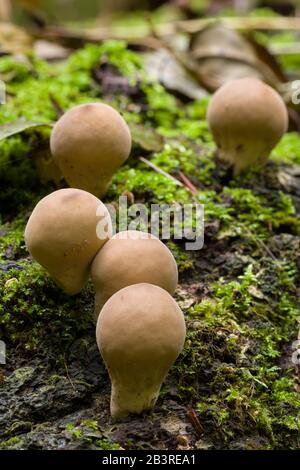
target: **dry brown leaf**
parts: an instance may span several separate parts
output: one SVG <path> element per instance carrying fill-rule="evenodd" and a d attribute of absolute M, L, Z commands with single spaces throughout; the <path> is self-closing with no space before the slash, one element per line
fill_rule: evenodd
<path fill-rule="evenodd" d="M 50 124 L 38 122 L 26 121 L 27 120 L 21 118 L 11 122 L 5 124 L 0 126 L 0 140 L 5 139 L 14 135 L 24 132 L 24 131 L 33 130 L 40 127 L 48 127 L 51 125 Z"/>
<path fill-rule="evenodd" d="M 278 63 L 264 47 L 256 43 L 254 39 L 248 35 L 244 35 L 232 30 L 220 22 L 218 22 L 205 28 L 191 38 L 190 53 L 193 63 L 194 73 L 202 85 L 204 84 L 209 91 L 214 91 L 228 81 L 234 79 L 245 77 L 255 77 L 263 80 L 267 83 L 276 88 L 279 82 L 284 81 L 285 77 Z"/>
<path fill-rule="evenodd" d="M 152 152 L 158 152 L 162 150 L 164 143 L 164 139 L 152 129 L 144 126 L 133 123 L 130 123 L 129 127 L 131 132 L 132 138 L 133 143 L 138 146 L 144 150 Z"/>
<path fill-rule="evenodd" d="M 188 73 L 186 69 L 179 63 L 171 52 L 162 48 L 155 51 L 146 53 L 144 56 L 144 64 L 147 75 L 151 80 L 158 81 L 163 84 L 165 88 L 179 93 L 191 99 L 200 99 L 207 95 L 206 90 L 201 87 L 195 78 Z"/>

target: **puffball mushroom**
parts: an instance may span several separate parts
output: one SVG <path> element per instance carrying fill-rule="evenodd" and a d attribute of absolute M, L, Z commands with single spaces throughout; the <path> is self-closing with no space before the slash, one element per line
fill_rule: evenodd
<path fill-rule="evenodd" d="M 131 148 L 131 136 L 129 128 L 120 114 L 111 106 L 101 103 L 90 103 L 76 106 L 69 110 L 58 120 L 53 129 L 50 140 L 50 145 L 53 158 L 60 169 L 65 179 L 70 186 L 88 191 L 98 197 L 103 196 L 107 190 L 113 175 L 121 165 L 128 158 Z"/>
<path fill-rule="evenodd" d="M 218 148 L 220 157 L 234 166 L 234 174 L 238 174 L 245 169 L 253 165 L 264 164 L 272 150 L 287 130 L 288 126 L 288 115 L 286 107 L 280 95 L 272 88 L 256 78 L 243 78 L 228 82 L 215 93 L 210 103 L 207 114 L 208 123 Z"/>
<path fill-rule="evenodd" d="M 36 261 L 44 267 L 59 286 L 68 294 L 73 295 L 79 292 L 83 287 L 89 274 L 90 265 L 98 250 L 105 244 L 112 233 L 111 219 L 108 210 L 102 202 L 90 193 L 77 189 L 70 188 L 56 191 L 43 198 L 35 207 L 28 221 L 25 231 L 25 242 L 29 252 Z"/>
<path fill-rule="evenodd" d="M 168 371 L 182 350 L 184 345 L 186 331 L 184 318 L 181 310 L 169 293 L 157 286 L 144 283 L 129 286 L 115 293 L 105 304 L 98 318 L 96 333 L 97 342 L 99 349 L 109 373 L 112 387 L 111 394 L 111 414 L 114 419 L 124 418 L 131 413 L 140 413 L 153 407 L 157 400 L 162 383 Z"/>
<path fill-rule="evenodd" d="M 158 238 L 151 234 L 139 231 L 130 230 L 120 232 L 113 236 L 96 256 L 91 267 L 91 277 L 94 284 L 96 293 L 95 298 L 95 318 L 97 318 L 101 309 L 104 304 L 114 293 L 127 286 L 138 283 L 144 282 L 160 286 L 171 294 L 173 294 L 177 286 L 178 280 L 178 272 L 176 262 L 171 252 Z"/>

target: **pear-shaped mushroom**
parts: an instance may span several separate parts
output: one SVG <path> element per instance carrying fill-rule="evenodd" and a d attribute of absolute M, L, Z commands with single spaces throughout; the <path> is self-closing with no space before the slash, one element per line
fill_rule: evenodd
<path fill-rule="evenodd" d="M 234 174 L 238 174 L 245 169 L 249 167 L 264 164 L 272 150 L 286 131 L 288 126 L 288 115 L 286 107 L 280 95 L 272 88 L 256 78 L 243 78 L 228 82 L 215 93 L 210 103 L 207 114 L 208 123 L 218 148 L 220 158 L 232 164 L 234 168 Z"/>
<path fill-rule="evenodd" d="M 131 413 L 140 413 L 153 407 L 158 397 L 161 385 L 168 371 L 182 350 L 184 344 L 186 329 L 183 315 L 179 307 L 172 297 L 164 290 L 157 286 L 143 283 L 129 286 L 114 294 L 104 306 L 98 318 L 96 333 L 97 343 L 100 351 L 109 373 L 112 387 L 111 394 L 111 414 L 113 418 L 118 419 L 126 416 Z"/>
<path fill-rule="evenodd" d="M 151 234 L 139 231 L 130 230 L 120 232 L 111 238 L 97 255 L 93 261 L 91 269 L 91 277 L 95 287 L 96 292 L 95 299 L 95 318 L 97 318 L 102 307 L 107 300 L 117 291 L 127 286 L 143 282 L 160 286 L 171 294 L 175 291 L 178 281 L 178 272 L 176 262 L 171 252 L 158 238 Z"/>
<path fill-rule="evenodd" d="M 43 198 L 35 207 L 28 221 L 25 231 L 25 242 L 29 252 L 36 261 L 44 267 L 59 286 L 67 293 L 71 295 L 78 293 L 83 287 L 89 274 L 90 265 L 98 250 L 105 244 L 112 233 L 111 219 L 107 209 L 101 201 L 91 194 L 82 190 L 70 188 L 56 191 Z"/>
<path fill-rule="evenodd" d="M 73 107 L 62 116 L 55 125 L 51 134 L 50 145 L 53 158 L 70 186 L 88 191 L 98 197 L 103 196 L 107 190 L 113 175 L 129 155 L 131 147 L 131 137 L 129 128 L 120 114 L 111 106 L 101 103 L 90 103 Z"/>

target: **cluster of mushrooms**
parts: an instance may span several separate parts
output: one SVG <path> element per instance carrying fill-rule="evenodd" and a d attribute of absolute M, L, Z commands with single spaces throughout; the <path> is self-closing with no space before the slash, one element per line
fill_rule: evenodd
<path fill-rule="evenodd" d="M 58 190 L 43 198 L 35 207 L 28 221 L 25 231 L 25 240 L 28 250 L 34 259 L 45 268 L 53 279 L 68 295 L 80 293 L 90 275 L 95 288 L 95 302 L 96 336 L 99 349 L 108 370 L 112 385 L 111 396 L 111 414 L 114 419 L 124 418 L 131 413 L 140 413 L 154 406 L 162 383 L 168 371 L 182 350 L 186 331 L 183 313 L 172 297 L 178 282 L 177 265 L 171 252 L 157 237 L 141 231 L 122 231 L 113 236 L 111 218 L 108 210 L 97 196 L 105 193 L 113 174 L 121 163 L 127 159 L 131 149 L 131 136 L 125 121 L 113 108 L 103 104 L 89 104 L 76 107 L 67 112 L 54 126 L 50 143 L 53 156 L 68 183 L 77 187 Z"/>
<path fill-rule="evenodd" d="M 123 231 L 114 235 L 109 211 L 99 198 L 107 192 L 113 174 L 128 157 L 131 149 L 131 136 L 128 126 L 118 112 L 108 105 L 97 103 L 91 103 L 74 107 L 63 115 L 54 126 L 50 141 L 52 155 L 66 181 L 72 187 L 55 191 L 44 198 L 36 205 L 28 221 L 25 231 L 26 246 L 34 259 L 45 268 L 54 281 L 69 295 L 80 293 L 90 275 L 95 289 L 95 313 L 97 343 L 111 379 L 111 416 L 117 419 L 152 408 L 156 401 L 164 378 L 183 348 L 186 331 L 184 317 L 173 297 L 178 281 L 177 265 L 171 252 L 159 239 L 148 233 L 136 231 Z M 286 108 L 280 96 L 270 87 L 257 79 L 246 78 L 229 82 L 216 92 L 210 103 L 207 118 L 221 158 L 231 163 L 236 175 L 249 166 L 264 163 L 273 148 L 287 129 L 288 117 Z M 101 237 L 97 231 L 101 226 Z"/>

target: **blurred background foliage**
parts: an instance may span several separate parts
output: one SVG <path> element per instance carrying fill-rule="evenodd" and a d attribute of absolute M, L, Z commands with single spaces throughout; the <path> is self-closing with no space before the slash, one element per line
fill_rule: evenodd
<path fill-rule="evenodd" d="M 189 0 L 81 0 L 1 0 L 0 5 L 0 14 L 3 19 L 13 18 L 17 21 L 24 22 L 24 11 L 38 11 L 45 14 L 54 20 L 65 21 L 81 21 L 87 19 L 103 19 L 107 20 L 108 16 L 115 15 L 129 11 L 139 11 L 144 12 L 148 10 L 163 9 L 175 10 L 183 16 L 189 18 L 222 14 L 223 15 L 248 15 L 254 10 L 259 9 L 263 15 L 270 15 L 274 12 L 284 15 L 295 15 L 299 10 L 299 0 Z"/>

